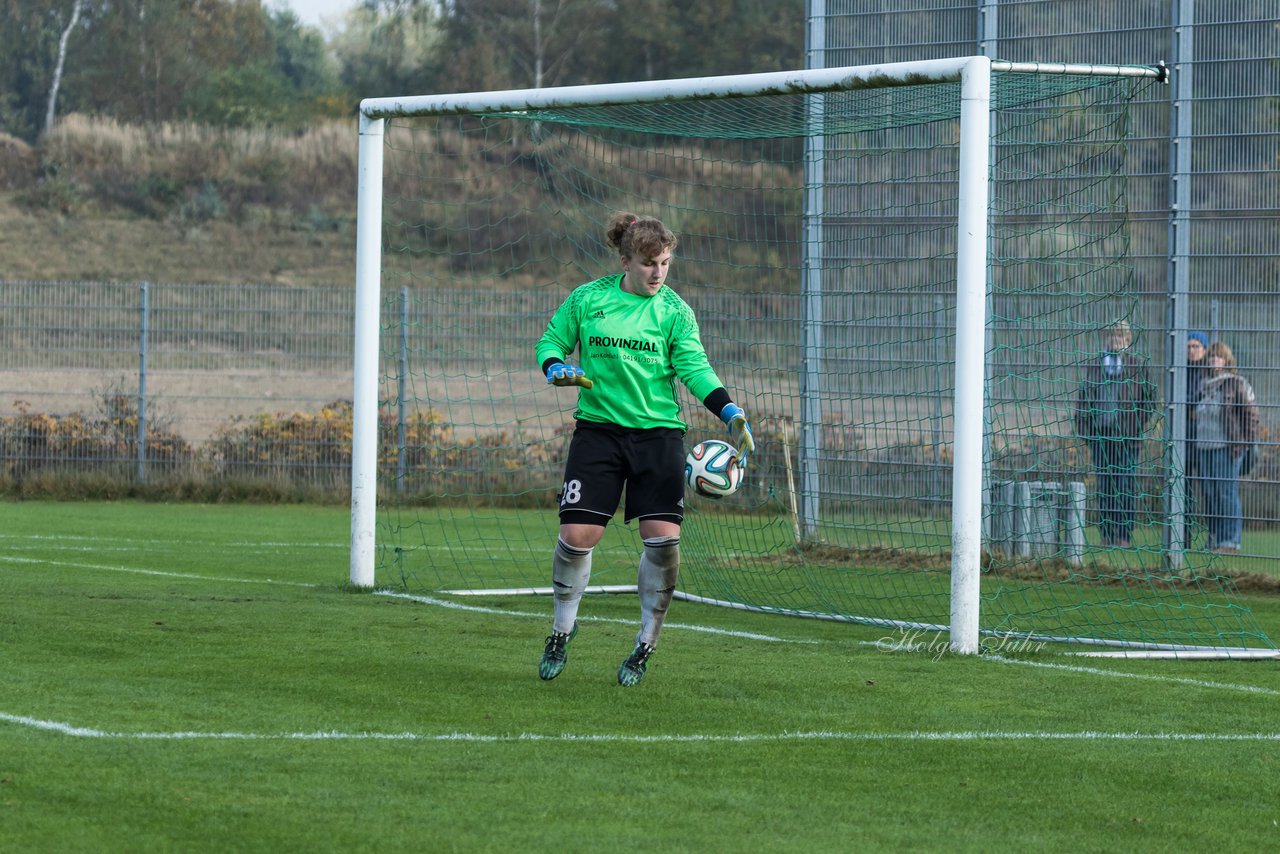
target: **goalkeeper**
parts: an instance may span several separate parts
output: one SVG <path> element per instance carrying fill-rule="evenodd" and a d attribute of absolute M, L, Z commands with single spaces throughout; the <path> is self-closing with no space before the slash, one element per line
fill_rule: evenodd
<path fill-rule="evenodd" d="M 567 661 L 567 646 L 577 632 L 576 614 L 590 576 L 592 553 L 626 490 L 624 520 L 638 519 L 643 548 L 637 578 L 642 620 L 634 649 L 622 663 L 616 676 L 623 687 L 637 684 L 645 674 L 676 585 L 684 492 L 684 430 L 676 394 L 676 378 L 728 426 L 731 440 L 745 460 L 755 447 L 743 409 L 733 402 L 706 358 L 694 312 L 665 282 L 678 238 L 660 220 L 615 212 L 606 228 L 607 244 L 618 252 L 622 271 L 577 287 L 557 310 L 536 347 L 536 355 L 549 384 L 578 387 L 576 419 L 559 500 L 560 528 L 553 556 L 554 620 L 539 666 L 539 676 L 546 681 L 560 675 Z M 564 361 L 576 348 L 580 355 L 578 366 Z"/>

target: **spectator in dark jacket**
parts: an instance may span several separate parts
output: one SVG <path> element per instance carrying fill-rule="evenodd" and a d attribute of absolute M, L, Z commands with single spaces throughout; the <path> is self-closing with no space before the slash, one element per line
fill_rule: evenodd
<path fill-rule="evenodd" d="M 1209 548 L 1222 553 L 1239 552 L 1242 540 L 1243 516 L 1239 485 L 1243 457 L 1258 437 L 1260 420 L 1255 395 L 1249 383 L 1237 373 L 1236 359 L 1226 342 L 1214 341 L 1208 349 L 1208 372 L 1200 385 L 1195 411 L 1196 437 L 1194 451 L 1197 482 L 1202 498 L 1202 512 L 1209 534 Z"/>
<path fill-rule="evenodd" d="M 1077 396 L 1075 418 L 1076 432 L 1088 445 L 1094 467 L 1102 545 L 1128 548 L 1130 544 L 1137 498 L 1137 479 L 1134 472 L 1140 453 L 1142 435 L 1154 411 L 1155 390 L 1145 360 L 1131 353 L 1132 333 L 1127 321 L 1120 321 L 1103 331 L 1103 352 L 1084 367 L 1084 381 Z"/>

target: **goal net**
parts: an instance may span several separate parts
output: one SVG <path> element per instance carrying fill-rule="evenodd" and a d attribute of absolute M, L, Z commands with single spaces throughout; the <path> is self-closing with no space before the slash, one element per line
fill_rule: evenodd
<path fill-rule="evenodd" d="M 695 310 L 711 363 L 750 416 L 758 448 L 741 492 L 720 502 L 689 495 L 682 537 L 681 595 L 705 601 L 913 630 L 955 628 L 955 568 L 971 553 L 978 628 L 983 634 L 1178 649 L 1273 647 L 1226 580 L 1199 554 L 1169 551 L 1168 492 L 1181 481 L 1168 467 L 1156 388 L 1132 464 L 1123 478 L 1103 480 L 1075 425 L 1086 364 L 1098 357 L 1102 332 L 1123 320 L 1133 332 L 1130 353 L 1148 364 L 1163 338 L 1145 325 L 1127 258 L 1126 135 L 1130 102 L 1155 79 L 1144 69 L 1114 68 L 1055 74 L 995 62 L 978 181 L 989 195 L 980 211 L 979 300 L 976 376 L 966 376 L 963 291 L 964 180 L 961 67 L 853 69 L 841 85 L 796 72 L 792 84 L 746 93 L 732 78 L 364 102 L 358 298 L 378 318 L 373 343 L 357 341 L 357 375 L 377 373 L 376 393 L 357 382 L 352 581 L 427 591 L 531 591 L 548 586 L 559 492 L 576 394 L 545 383 L 532 351 L 553 311 L 574 287 L 619 268 L 603 241 L 604 222 L 618 209 L 659 217 L 681 237 L 668 282 Z M 617 518 L 593 561 L 592 587 L 625 589 L 634 584 L 640 539 Z M 688 444 L 723 435 L 723 426 L 682 389 Z M 1099 524 L 1119 503 L 1135 520 L 1126 545 L 1100 539 Z M 960 441 L 963 407 L 977 401 L 975 441 Z"/>

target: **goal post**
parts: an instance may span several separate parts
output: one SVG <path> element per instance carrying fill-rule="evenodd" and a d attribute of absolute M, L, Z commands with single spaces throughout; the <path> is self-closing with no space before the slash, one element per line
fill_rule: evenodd
<path fill-rule="evenodd" d="M 890 86 L 912 81 L 961 79 L 962 91 L 960 150 L 962 158 L 957 256 L 957 293 L 961 296 L 956 359 L 956 433 L 951 644 L 956 652 L 972 653 L 978 650 L 978 607 L 981 540 L 981 477 L 982 383 L 964 382 L 964 378 L 982 378 L 986 248 L 988 118 L 990 106 L 990 59 L 977 57 L 776 73 L 454 95 L 362 100 L 360 114 L 356 337 L 352 481 L 351 584 L 362 587 L 374 586 L 374 520 L 377 497 L 377 405 L 381 272 L 381 179 L 383 122 L 387 117 L 432 114 L 469 114 L 560 107 L 756 96 L 778 92 L 813 94 L 870 86 Z"/>
<path fill-rule="evenodd" d="M 372 588 L 375 582 L 375 536 L 378 481 L 377 462 L 380 359 L 381 313 L 383 166 L 383 119 L 370 119 L 362 111 L 359 119 L 356 266 L 356 295 L 354 329 L 353 401 L 351 495 L 350 581 L 354 586 Z"/>
<path fill-rule="evenodd" d="M 982 446 L 985 364 L 986 284 L 989 193 L 990 63 L 974 58 L 964 64 L 961 82 L 956 280 L 955 401 L 953 407 L 953 461 L 950 647 L 956 653 L 973 654 L 979 651 L 980 558 L 982 545 Z"/>
<path fill-rule="evenodd" d="M 397 582 L 439 589 L 533 589 L 544 575 L 555 522 L 552 504 L 573 407 L 570 399 L 538 387 L 531 345 L 558 299 L 612 267 L 595 233 L 612 209 L 663 217 L 683 239 L 672 284 L 697 310 L 712 362 L 747 405 L 763 447 L 741 496 L 714 506 L 691 503 L 681 592 L 738 607 L 947 631 L 954 651 L 977 653 L 983 636 L 1015 635 L 1193 647 L 1268 641 L 1238 605 L 1187 601 L 1189 596 L 1229 596 L 1229 582 L 1181 587 L 1144 562 L 1147 591 L 1112 588 L 1134 568 L 1080 540 L 1081 511 L 1057 550 L 1025 547 L 1035 536 L 1007 521 L 1045 515 L 1050 485 L 1065 496 L 1087 478 L 1064 432 L 1069 410 L 1063 375 L 1075 376 L 1085 339 L 1104 323 L 1090 313 L 1106 288 L 1106 312 L 1133 312 L 1122 202 L 1116 203 L 1129 85 L 1162 77 L 1149 67 L 1030 64 L 962 58 L 748 75 L 364 100 L 360 110 L 350 581 L 357 588 Z M 1031 380 L 1023 364 L 992 367 L 992 283 L 1004 303 L 994 352 L 1060 356 Z M 610 532 L 597 557 L 601 587 L 634 569 L 634 546 Z M 390 311 L 383 295 L 384 259 L 414 296 L 413 311 Z M 1039 486 L 1014 514 L 1001 503 L 1005 494 L 1022 496 L 1033 479 Z M 712 428 L 686 400 L 692 434 Z M 1074 560 L 1090 570 L 1062 579 L 1062 566 Z"/>

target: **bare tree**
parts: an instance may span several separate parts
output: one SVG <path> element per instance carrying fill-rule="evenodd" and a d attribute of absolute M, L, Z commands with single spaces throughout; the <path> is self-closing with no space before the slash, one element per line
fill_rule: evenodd
<path fill-rule="evenodd" d="M 56 114 L 56 102 L 65 64 L 69 39 L 81 16 L 86 0 L 75 0 L 70 18 L 59 39 L 56 62 L 48 95 L 44 125 L 42 135 L 47 135 L 52 129 Z"/>
<path fill-rule="evenodd" d="M 532 43 L 527 46 L 531 55 L 526 59 L 517 54 L 514 58 L 526 67 L 530 74 L 532 85 L 536 88 L 543 88 L 548 73 L 558 73 L 561 65 L 570 61 L 579 43 L 592 28 L 584 25 L 583 13 L 596 5 L 591 3 L 581 4 L 566 0 L 553 0 L 549 18 L 542 0 L 532 0 L 529 11 L 532 25 Z M 510 35 L 515 36 L 519 33 L 518 26 Z"/>
<path fill-rule="evenodd" d="M 472 73 L 488 78 L 472 82 L 480 88 L 508 86 L 531 86 L 535 88 L 558 85 L 566 75 L 572 76 L 572 69 L 583 43 L 598 34 L 608 6 L 601 0 L 455 0 L 450 8 L 451 19 L 462 38 L 459 43 L 469 45 L 472 51 L 468 59 L 475 67 Z"/>

